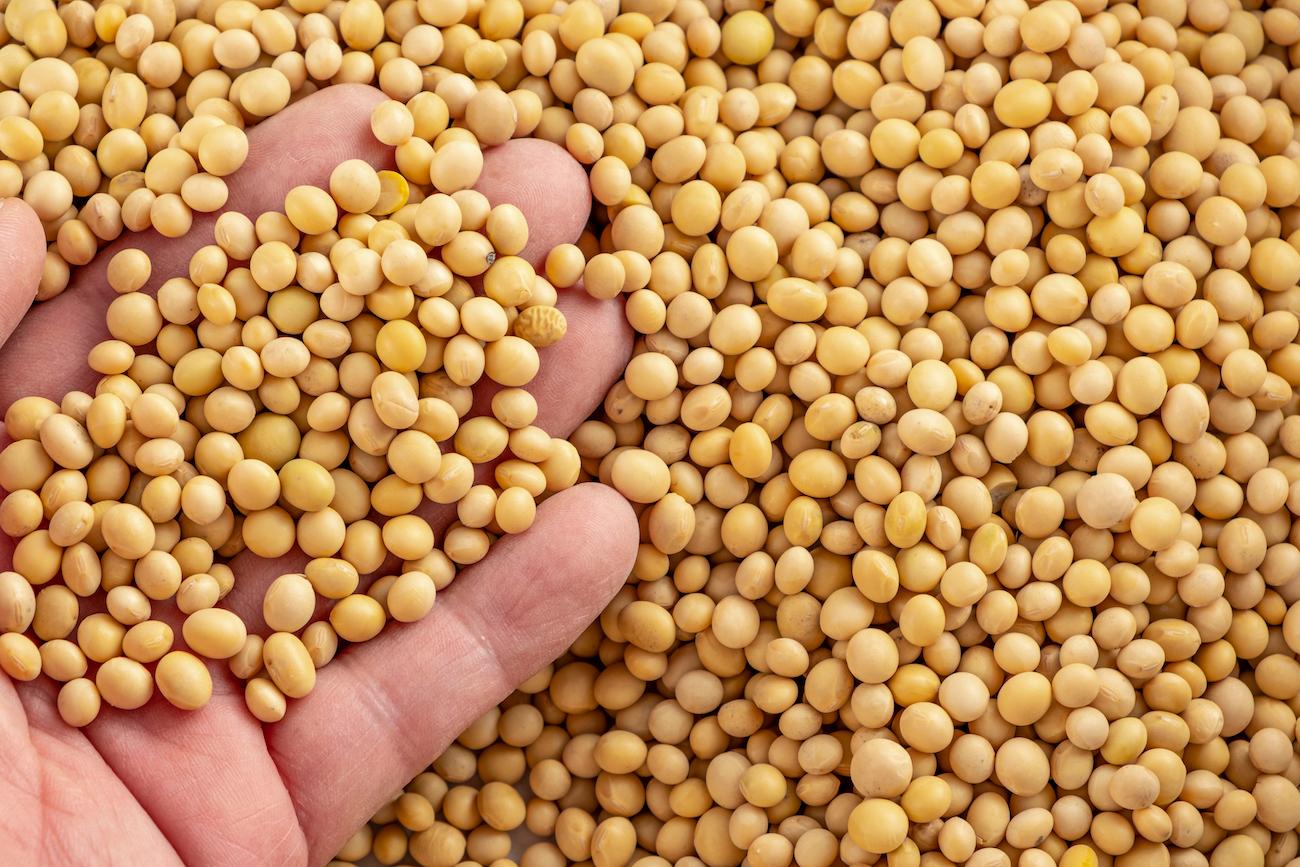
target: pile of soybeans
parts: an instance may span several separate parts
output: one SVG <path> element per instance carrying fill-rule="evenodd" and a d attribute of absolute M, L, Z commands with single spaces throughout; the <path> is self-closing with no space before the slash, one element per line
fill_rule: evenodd
<path fill-rule="evenodd" d="M 522 867 L 789 867 L 1284 867 L 1300 858 L 1300 528 L 1300 142 L 1300 1 L 1199 0 L 774 0 L 222 0 L 8 0 L 0 36 L 0 195 L 24 197 L 44 223 L 49 244 L 38 298 L 54 298 L 101 247 L 133 230 L 185 237 L 198 214 L 220 211 L 249 147 L 245 129 L 330 83 L 372 83 L 387 95 L 371 118 L 398 171 L 342 162 L 325 188 L 295 187 L 278 213 L 220 216 L 213 240 L 151 296 L 149 257 L 126 249 L 109 264 L 108 340 L 90 351 L 96 392 L 19 400 L 6 411 L 0 529 L 21 540 L 0 585 L 0 664 L 11 678 L 60 680 L 60 712 L 73 726 L 157 699 L 196 709 L 211 696 L 210 664 L 246 680 L 248 709 L 264 722 L 280 719 L 342 646 L 428 614 L 438 592 L 503 534 L 528 531 L 538 500 L 585 479 L 610 483 L 637 508 L 642 542 L 626 586 L 565 654 L 478 721 L 348 841 L 333 864 Z M 535 427 L 538 350 L 564 337 L 560 292 L 622 302 L 636 339 L 632 360 L 595 415 L 563 439 Z M 523 136 L 555 141 L 588 169 L 595 205 L 589 230 L 534 268 L 518 256 L 529 236 L 522 212 L 473 191 L 486 148 Z M 240 549 L 275 558 L 298 546 L 312 561 L 266 588 L 263 636 L 219 604 L 238 579 L 223 562 Z M 437 538 L 417 508 L 455 503 L 459 520 Z M 479 381 L 502 387 L 487 413 L 470 411 Z"/>

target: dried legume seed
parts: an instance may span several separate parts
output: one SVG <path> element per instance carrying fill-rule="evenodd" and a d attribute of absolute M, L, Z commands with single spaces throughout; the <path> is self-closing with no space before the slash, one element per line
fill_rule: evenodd
<path fill-rule="evenodd" d="M 211 677 L 204 663 L 197 657 L 183 651 L 171 651 L 158 661 L 154 674 L 158 689 L 171 704 L 183 710 L 194 710 L 203 706 L 210 700 L 212 693 Z"/>

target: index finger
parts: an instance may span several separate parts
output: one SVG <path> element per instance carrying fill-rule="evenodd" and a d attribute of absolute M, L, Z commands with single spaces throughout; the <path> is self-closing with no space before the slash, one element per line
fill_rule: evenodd
<path fill-rule="evenodd" d="M 0 199 L 0 276 L 0 330 L 0 346 L 4 345 L 27 312 L 35 296 L 41 276 L 45 250 L 44 232 L 38 217 L 26 203 L 19 199 Z"/>

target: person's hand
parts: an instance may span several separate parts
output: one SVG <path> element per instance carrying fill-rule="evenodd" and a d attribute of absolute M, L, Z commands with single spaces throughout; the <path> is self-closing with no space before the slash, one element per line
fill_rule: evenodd
<path fill-rule="evenodd" d="M 352 833 L 471 722 L 558 655 L 595 618 L 628 574 L 637 546 L 637 520 L 626 502 L 607 487 L 585 483 L 544 501 L 529 532 L 500 540 L 482 562 L 461 572 L 424 621 L 409 625 L 391 623 L 375 640 L 345 649 L 321 671 L 316 689 L 274 726 L 260 725 L 245 708 L 242 683 L 215 662 L 213 700 L 199 712 L 180 712 L 157 695 L 140 710 L 122 713 L 105 705 L 98 719 L 81 731 L 64 725 L 55 707 L 56 684 L 46 678 L 22 685 L 0 676 L 0 850 L 5 864 L 323 864 Z M 95 377 L 85 363 L 86 350 L 107 335 L 102 314 L 113 294 L 103 278 L 108 258 L 123 247 L 142 247 L 153 261 L 152 289 L 170 276 L 183 275 L 191 252 L 212 241 L 212 217 L 197 219 L 189 235 L 171 241 L 150 233 L 122 237 L 76 274 L 66 293 L 29 311 L 45 251 L 41 226 L 27 206 L 12 199 L 0 207 L 0 341 L 0 408 L 29 393 L 57 399 L 71 389 L 93 390 Z M 392 151 L 374 141 L 369 129 L 369 110 L 384 96 L 369 87 L 348 84 L 317 93 L 250 131 L 250 160 L 231 180 L 230 207 L 250 215 L 281 208 L 286 190 L 304 182 L 324 186 L 334 165 L 351 157 L 391 166 Z M 622 370 L 632 343 L 618 303 L 596 301 L 575 288 L 559 295 L 570 326 L 566 339 L 542 352 L 542 371 L 529 387 L 540 403 L 539 426 L 565 437 L 596 407 Z M 532 234 L 525 255 L 537 263 L 553 245 L 576 240 L 588 216 L 590 199 L 583 171 L 561 148 L 521 139 L 489 152 L 479 188 L 494 203 L 510 200 L 525 212 Z M 301 569 L 302 555 L 264 562 L 245 551 L 232 562 L 237 586 L 224 602 L 261 634 L 260 596 L 275 575 Z M 422 512 L 438 532 L 454 519 L 454 507 L 426 507 Z M 10 569 L 11 539 L 0 539 L 0 568 Z M 482 412 L 486 391 L 479 387 L 474 414 Z"/>

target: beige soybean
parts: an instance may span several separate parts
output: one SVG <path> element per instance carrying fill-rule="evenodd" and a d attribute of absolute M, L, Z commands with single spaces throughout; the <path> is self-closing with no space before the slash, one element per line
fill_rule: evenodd
<path fill-rule="evenodd" d="M 301 698 L 314 688 L 316 680 L 316 669 L 306 648 L 298 637 L 288 632 L 276 632 L 267 638 L 263 646 L 262 654 L 267 674 L 284 695 L 293 698 Z"/>
<path fill-rule="evenodd" d="M 316 602 L 315 590 L 311 582 L 302 574 L 284 574 L 275 579 L 267 589 L 263 597 L 263 618 L 269 628 L 278 632 L 293 633 L 303 628 L 313 616 Z"/>
<path fill-rule="evenodd" d="M 101 695 L 94 681 L 81 677 L 69 681 L 60 688 L 57 699 L 57 706 L 60 716 L 68 725 L 79 728 L 90 724 L 97 717 L 102 705 Z"/>
<path fill-rule="evenodd" d="M 98 669 L 95 676 L 95 684 L 104 702 L 115 708 L 123 710 L 132 710 L 141 707 L 152 697 L 154 690 L 154 676 L 140 663 L 125 657 L 118 656 L 104 662 Z"/>
<path fill-rule="evenodd" d="M 237 653 L 244 642 L 247 632 L 244 622 L 233 612 L 218 608 L 210 608 L 196 611 L 184 619 L 181 632 L 186 644 L 195 652 L 211 659 L 226 659 Z"/>
<path fill-rule="evenodd" d="M 159 692 L 173 705 L 183 710 L 195 710 L 205 705 L 212 696 L 212 680 L 205 664 L 197 657 L 183 651 L 172 651 L 163 656 L 156 665 L 154 675 Z"/>

